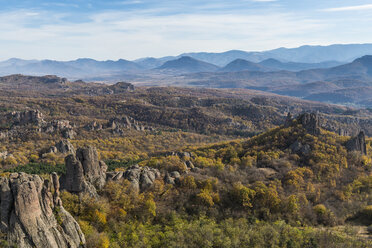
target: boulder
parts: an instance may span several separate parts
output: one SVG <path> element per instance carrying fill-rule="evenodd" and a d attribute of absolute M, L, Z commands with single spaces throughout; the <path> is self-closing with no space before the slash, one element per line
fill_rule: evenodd
<path fill-rule="evenodd" d="M 1 219 L 0 228 L 2 233 L 6 234 L 7 240 L 10 245 L 25 248 L 41 247 L 46 248 L 54 248 L 58 247 L 63 248 L 71 247 L 72 248 L 85 247 L 85 238 L 78 224 L 70 214 L 63 208 L 61 200 L 59 197 L 59 191 L 58 176 L 54 173 L 49 180 L 45 180 L 36 175 L 30 175 L 23 173 L 13 173 L 8 177 L 0 177 L 0 207 Z"/>
<path fill-rule="evenodd" d="M 360 132 L 357 136 L 350 139 L 345 145 L 348 151 L 356 151 L 361 152 L 362 155 L 367 155 L 366 143 L 365 139 L 365 135 L 364 131 L 360 131 Z"/>
<path fill-rule="evenodd" d="M 169 184 L 174 185 L 175 183 L 175 179 L 172 177 L 167 173 L 164 178 L 164 182 L 167 184 Z"/>

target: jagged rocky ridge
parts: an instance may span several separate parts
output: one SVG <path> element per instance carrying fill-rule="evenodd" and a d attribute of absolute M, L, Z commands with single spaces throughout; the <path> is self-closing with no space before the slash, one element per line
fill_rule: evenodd
<path fill-rule="evenodd" d="M 63 208 L 61 200 L 59 196 L 59 183 L 57 174 L 53 173 L 50 180 L 43 180 L 40 176 L 21 173 L 14 173 L 7 177 L 0 177 L 0 184 L 1 192 L 0 196 L 1 218 L 0 228 L 2 233 L 6 234 L 9 245 L 24 248 L 42 247 L 47 248 L 58 248 L 70 247 L 72 248 L 85 247 L 85 238 L 78 224 L 70 214 Z"/>
<path fill-rule="evenodd" d="M 312 135 L 320 135 L 320 128 L 322 128 L 321 121 L 321 117 L 316 113 L 303 113 L 296 118 L 297 123 L 301 124 L 307 132 Z M 345 146 L 348 151 L 355 151 L 359 152 L 363 155 L 367 154 L 365 135 L 364 131 L 360 131 L 358 135 L 352 138 L 345 143 Z M 306 155 L 310 152 L 310 147 L 307 145 L 302 145 L 301 142 L 297 141 L 292 144 L 289 148 L 294 152 L 298 153 L 299 152 Z M 292 124 L 294 120 L 290 112 L 288 114 L 283 127 L 288 127 Z M 338 134 L 344 136 L 348 133 L 341 129 L 339 129 Z"/>

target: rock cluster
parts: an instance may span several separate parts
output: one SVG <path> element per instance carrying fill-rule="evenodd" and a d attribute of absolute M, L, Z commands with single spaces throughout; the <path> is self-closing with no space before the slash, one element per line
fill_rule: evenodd
<path fill-rule="evenodd" d="M 65 158 L 66 170 L 66 174 L 60 178 L 61 188 L 73 193 L 87 193 L 96 198 L 97 194 L 96 189 L 101 189 L 105 185 L 106 181 L 106 177 L 107 165 L 103 161 L 99 161 L 97 151 L 94 147 L 89 147 L 85 148 L 79 148 L 75 154 L 70 154 Z"/>
<path fill-rule="evenodd" d="M 112 129 L 114 133 L 121 133 L 123 132 L 122 129 L 133 129 L 139 131 L 143 131 L 147 130 L 151 131 L 155 130 L 151 127 L 144 126 L 142 125 L 133 118 L 128 116 L 126 116 L 122 118 L 111 118 L 106 125 L 106 127 Z"/>
<path fill-rule="evenodd" d="M 75 150 L 72 144 L 67 140 L 62 140 L 58 142 L 55 145 L 41 151 L 40 154 L 41 157 L 44 157 L 51 153 L 61 153 L 65 154 L 70 153 L 75 153 Z"/>
<path fill-rule="evenodd" d="M 116 94 L 118 93 L 122 93 L 130 91 L 134 91 L 135 88 L 133 84 L 125 82 L 117 82 L 117 83 L 108 87 L 112 92 Z"/>
<path fill-rule="evenodd" d="M 73 128 L 71 124 L 68 120 L 54 120 L 44 125 L 43 124 L 42 130 L 43 132 L 48 133 L 60 132 L 62 135 L 62 137 L 71 139 L 74 138 L 75 134 L 76 134 L 73 130 Z"/>
<path fill-rule="evenodd" d="M 360 131 L 360 132 L 357 136 L 350 139 L 345 145 L 348 151 L 356 151 L 361 152 L 362 155 L 367 155 L 366 144 L 365 137 L 365 133 L 362 131 Z"/>
<path fill-rule="evenodd" d="M 31 111 L 16 112 L 12 112 L 9 114 L 8 115 L 8 119 L 10 119 L 14 125 L 24 125 L 33 124 L 38 125 L 44 122 L 42 113 L 38 110 L 29 110 Z"/>
<path fill-rule="evenodd" d="M 61 200 L 59 196 L 59 188 L 58 177 L 56 174 L 52 174 L 51 180 L 45 180 L 36 175 L 30 175 L 22 173 L 14 173 L 7 177 L 0 177 L 0 216 L 1 218 L 0 229 L 2 233 L 6 234 L 7 240 L 10 245 L 23 248 L 43 247 L 44 248 L 72 248 L 85 247 L 85 238 L 78 224 L 70 214 L 63 208 Z M 52 188 L 54 192 L 52 195 Z"/>
<path fill-rule="evenodd" d="M 309 134 L 314 135 L 319 135 L 320 133 L 320 121 L 319 116 L 315 113 L 303 113 L 305 114 L 301 114 L 297 119 L 300 124 L 304 127 Z"/>
<path fill-rule="evenodd" d="M 170 173 L 166 173 L 166 174 L 164 178 L 164 182 L 167 184 L 173 184 L 173 185 L 179 182 L 179 180 L 181 176 L 179 172 L 178 171 L 174 171 Z"/>
<path fill-rule="evenodd" d="M 145 167 L 141 167 L 138 165 L 133 165 L 124 172 L 123 171 L 119 172 L 111 172 L 107 173 L 107 177 L 109 181 L 110 180 L 117 181 L 122 179 L 126 179 L 131 182 L 133 189 L 137 191 L 143 191 L 147 189 L 152 186 L 155 180 L 161 176 L 159 170 L 153 168 Z"/>
<path fill-rule="evenodd" d="M 86 129 L 88 131 L 95 131 L 100 130 L 102 129 L 102 125 L 98 123 L 95 121 L 94 121 L 90 123 L 85 126 L 84 125 L 84 129 Z"/>

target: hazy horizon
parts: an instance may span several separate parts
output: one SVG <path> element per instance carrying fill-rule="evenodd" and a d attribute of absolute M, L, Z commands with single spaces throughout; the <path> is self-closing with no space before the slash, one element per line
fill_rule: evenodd
<path fill-rule="evenodd" d="M 99 59 L 92 57 L 78 57 L 70 59 L 62 60 L 60 60 L 52 58 L 32 58 L 14 57 L 10 57 L 5 59 L 1 59 L 0 62 L 2 62 L 7 61 L 12 59 L 29 60 L 43 61 L 44 60 L 58 61 L 65 62 L 72 61 L 80 59 L 91 59 L 99 61 L 117 61 L 122 59 L 124 60 L 133 61 L 141 59 L 152 58 L 158 59 L 168 57 L 175 57 L 180 56 L 184 54 L 201 53 L 205 53 L 218 54 L 232 51 L 251 52 L 264 52 L 283 48 L 286 49 L 295 49 L 297 48 L 309 46 L 314 47 L 326 47 L 336 45 L 372 45 L 372 43 L 347 43 L 343 44 L 339 43 L 340 44 L 318 45 L 314 45 L 304 44 L 299 46 L 293 47 L 276 47 L 271 49 L 263 50 L 244 50 L 236 49 L 217 51 L 212 51 L 208 52 L 204 51 L 187 51 L 177 54 L 167 54 L 163 56 L 156 57 L 148 56 L 140 57 L 133 59 L 129 59 L 124 57 L 113 59 L 109 58 L 105 59 Z M 341 62 L 348 62 L 346 61 L 338 61 Z M 366 54 L 364 55 L 368 55 L 370 54 Z"/>

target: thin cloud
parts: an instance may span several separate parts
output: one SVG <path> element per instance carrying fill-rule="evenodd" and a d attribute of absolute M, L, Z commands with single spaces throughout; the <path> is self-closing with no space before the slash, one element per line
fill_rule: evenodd
<path fill-rule="evenodd" d="M 145 12 L 139 15 L 138 12 L 118 11 L 108 11 L 90 15 L 88 22 L 68 22 L 62 17 L 56 20 L 54 15 L 42 11 L 37 19 L 45 19 L 43 24 L 35 26 L 28 26 L 29 22 L 37 17 L 31 16 L 26 16 L 22 13 L 11 13 L 0 15 L 0 45 L 7 48 L 1 55 L 2 59 L 9 57 L 38 58 L 69 59 L 80 57 L 92 57 L 100 59 L 112 59 L 123 58 L 132 59 L 147 56 L 159 56 L 182 53 L 188 51 L 202 50 L 207 51 L 220 51 L 233 49 L 260 50 L 271 48 L 284 44 L 294 46 L 304 42 L 297 37 L 303 37 L 311 33 L 316 33 L 324 28 L 324 24 L 315 20 L 305 19 L 289 14 L 273 13 L 268 16 L 256 14 L 245 15 L 241 14 L 179 14 L 160 16 Z M 10 18 L 13 22 L 7 22 Z M 17 48 L 22 45 L 22 49 Z"/>
<path fill-rule="evenodd" d="M 343 7 L 331 8 L 323 9 L 323 11 L 330 12 L 336 12 L 347 11 L 364 10 L 368 10 L 372 9 L 372 4 L 366 4 L 364 5 L 347 6 Z"/>

